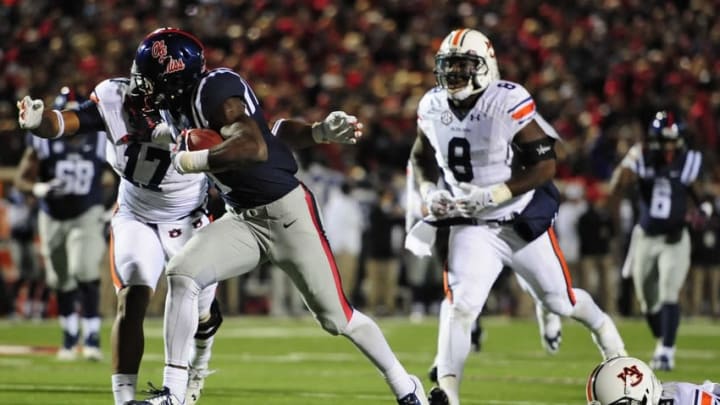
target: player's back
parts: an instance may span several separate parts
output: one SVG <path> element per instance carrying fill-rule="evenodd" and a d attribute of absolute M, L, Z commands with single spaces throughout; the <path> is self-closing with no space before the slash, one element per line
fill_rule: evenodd
<path fill-rule="evenodd" d="M 251 87 L 241 76 L 229 69 L 219 68 L 205 73 L 197 86 L 189 113 L 196 127 L 208 127 L 209 123 L 206 118 L 229 97 L 241 97 L 246 105 L 246 112 L 257 124 L 267 145 L 268 157 L 266 161 L 240 170 L 232 170 L 211 174 L 219 188 L 226 203 L 232 207 L 239 209 L 255 207 L 275 201 L 295 188 L 300 183 L 295 176 L 297 164 L 289 148 L 279 139 L 273 135 L 266 121 L 260 103 Z"/>
<path fill-rule="evenodd" d="M 674 159 L 669 163 L 660 165 L 654 164 L 650 153 L 637 144 L 634 152 L 630 151 L 623 163 L 638 175 L 640 204 L 639 224 L 650 235 L 673 233 L 684 228 L 689 194 L 688 186 L 698 178 L 702 162 L 702 157 L 700 152 L 693 150 L 687 150 L 677 151 Z M 630 159 L 634 156 L 635 160 Z"/>
<path fill-rule="evenodd" d="M 128 120 L 128 116 L 123 107 L 123 98 L 129 84 L 129 79 L 119 78 L 104 81 L 95 88 L 93 98 L 106 125 L 108 135 L 107 150 L 107 161 L 121 178 L 118 194 L 118 203 L 121 207 L 126 207 L 136 216 L 148 223 L 170 222 L 184 217 L 205 203 L 207 189 L 207 180 L 205 174 L 180 174 L 173 168 L 170 153 L 171 145 L 158 144 L 148 141 L 140 141 L 130 140 L 133 129 Z"/>
<path fill-rule="evenodd" d="M 75 135 L 71 138 L 47 139 L 28 135 L 28 146 L 35 151 L 38 161 L 38 181 L 45 182 L 57 181 L 62 185 L 44 198 L 40 199 L 40 208 L 55 219 L 63 220 L 77 217 L 93 206 L 103 204 L 102 174 L 105 164 L 105 150 L 106 146 L 105 133 L 100 131 L 84 133 Z"/>

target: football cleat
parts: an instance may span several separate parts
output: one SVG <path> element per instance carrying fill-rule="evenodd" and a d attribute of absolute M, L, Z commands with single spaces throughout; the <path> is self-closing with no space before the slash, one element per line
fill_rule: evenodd
<path fill-rule="evenodd" d="M 76 346 L 74 346 L 70 348 L 60 348 L 57 352 L 56 356 L 59 361 L 73 361 L 77 359 L 78 353 L 78 349 L 80 349 Z"/>
<path fill-rule="evenodd" d="M 103 354 L 99 347 L 95 346 L 83 346 L 81 350 L 82 357 L 86 360 L 93 361 L 101 361 L 103 358 Z"/>
<path fill-rule="evenodd" d="M 471 350 L 475 352 L 481 352 L 482 341 L 483 343 L 485 336 L 484 328 L 483 330 L 481 323 L 479 315 L 475 322 L 475 326 L 471 333 Z"/>
<path fill-rule="evenodd" d="M 560 346 L 562 339 L 562 335 L 559 330 L 556 335 L 552 336 L 544 335 L 542 337 L 541 342 L 544 348 L 548 354 L 553 355 L 557 354 L 559 352 Z"/>
<path fill-rule="evenodd" d="M 446 394 L 442 388 L 436 386 L 432 388 L 428 394 L 429 405 L 449 405 L 449 400 Z"/>
<path fill-rule="evenodd" d="M 431 382 L 435 384 L 439 383 L 438 382 L 438 372 L 437 367 L 438 366 L 434 365 L 429 369 L 428 373 L 428 377 Z"/>
<path fill-rule="evenodd" d="M 666 354 L 663 354 L 658 356 L 654 356 L 649 365 L 652 370 L 661 371 L 672 371 L 674 367 L 674 359 Z"/>
<path fill-rule="evenodd" d="M 189 375 L 188 380 L 186 395 L 186 405 L 195 405 L 198 401 L 202 393 L 204 386 L 204 379 L 209 375 L 215 372 L 214 370 L 200 369 L 196 369 L 191 367 L 187 370 Z"/>
<path fill-rule="evenodd" d="M 169 387 L 164 387 L 161 389 L 156 388 L 156 387 L 149 383 L 150 389 L 146 391 L 150 396 L 143 400 L 134 400 L 126 402 L 125 405 L 184 405 L 177 397 L 170 393 Z"/>
<path fill-rule="evenodd" d="M 415 376 L 411 375 L 410 377 L 414 384 L 414 390 L 409 394 L 397 400 L 399 405 L 429 405 L 428 400 L 425 396 L 424 389 L 419 379 Z"/>

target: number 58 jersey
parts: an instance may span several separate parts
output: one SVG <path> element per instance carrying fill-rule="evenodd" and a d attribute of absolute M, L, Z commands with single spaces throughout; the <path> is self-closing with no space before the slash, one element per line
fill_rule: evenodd
<path fill-rule="evenodd" d="M 436 160 L 443 173 L 444 178 L 456 197 L 464 193 L 457 187 L 460 182 L 471 183 L 483 187 L 494 185 L 509 180 L 512 174 L 512 162 L 513 156 L 512 141 L 516 134 L 535 118 L 548 136 L 555 136 L 554 130 L 536 113 L 535 104 L 532 98 L 525 88 L 519 84 L 510 81 L 498 80 L 491 83 L 469 111 L 464 116 L 449 104 L 447 89 L 437 87 L 427 92 L 419 103 L 417 124 L 435 150 Z M 521 211 L 530 200 L 534 192 L 530 191 L 494 208 L 488 208 L 481 213 L 482 219 L 497 219 L 511 216 L 515 212 Z"/>
<path fill-rule="evenodd" d="M 153 223 L 171 222 L 188 216 L 191 212 L 204 205 L 206 199 L 207 181 L 205 174 L 179 174 L 172 165 L 170 151 L 171 145 L 164 145 L 151 142 L 124 142 L 132 132 L 127 116 L 123 108 L 123 99 L 130 80 L 123 78 L 105 80 L 96 86 L 92 97 L 105 124 L 108 137 L 106 154 L 108 163 L 121 178 L 118 193 L 118 204 L 121 210 L 126 209 L 144 222 Z"/>

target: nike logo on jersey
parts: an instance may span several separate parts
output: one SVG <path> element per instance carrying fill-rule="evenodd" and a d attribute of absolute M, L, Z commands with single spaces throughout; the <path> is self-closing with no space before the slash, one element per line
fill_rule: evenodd
<path fill-rule="evenodd" d="M 551 146 L 541 145 L 536 148 L 536 151 L 538 155 L 542 155 L 550 151 L 550 147 Z"/>
<path fill-rule="evenodd" d="M 284 223 L 283 226 L 286 229 L 290 227 L 292 225 L 298 220 L 296 219 L 288 223 Z"/>

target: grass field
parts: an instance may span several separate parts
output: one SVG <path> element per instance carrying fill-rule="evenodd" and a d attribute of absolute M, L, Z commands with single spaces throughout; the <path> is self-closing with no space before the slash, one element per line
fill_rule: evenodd
<path fill-rule="evenodd" d="M 220 330 L 211 366 L 218 371 L 207 379 L 201 405 L 261 404 L 265 405 L 306 404 L 332 405 L 394 404 L 389 390 L 370 363 L 345 339 L 329 337 L 310 319 L 229 318 Z M 535 320 L 497 318 L 484 319 L 487 335 L 482 352 L 472 354 L 467 364 L 462 396 L 464 404 L 549 404 L 557 405 L 584 404 L 584 379 L 601 358 L 588 333 L 576 322 L 566 320 L 563 331 L 564 340 L 559 355 L 549 356 L 541 349 Z M 109 326 L 105 326 L 103 338 L 106 360 L 99 363 L 78 362 L 64 363 L 56 361 L 51 351 L 40 350 L 33 354 L 7 354 L 9 346 L 51 347 L 58 343 L 59 328 L 54 320 L 37 324 L 2 321 L 0 325 L 0 367 L 0 405 L 43 404 L 111 404 L 108 340 Z M 704 319 L 684 320 L 680 332 L 676 371 L 658 374 L 661 379 L 695 381 L 700 382 L 706 379 L 720 380 L 720 324 Z M 436 325 L 432 318 L 417 325 L 398 319 L 380 319 L 380 324 L 392 346 L 409 371 L 420 375 L 429 390 L 426 371 L 434 356 Z M 151 381 L 160 386 L 162 375 L 162 324 L 158 318 L 146 322 L 146 352 L 139 382 Z M 618 324 L 631 354 L 646 360 L 651 354 L 653 345 L 641 320 L 619 320 Z"/>

